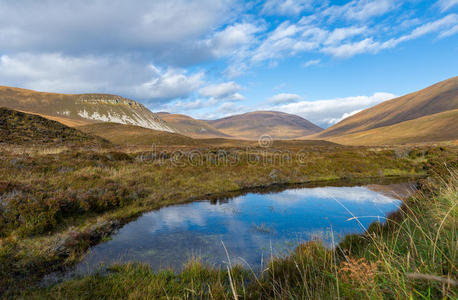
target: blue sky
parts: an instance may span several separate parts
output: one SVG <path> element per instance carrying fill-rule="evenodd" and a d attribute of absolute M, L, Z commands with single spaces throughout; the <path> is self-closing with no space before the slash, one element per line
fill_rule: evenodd
<path fill-rule="evenodd" d="M 391 98 L 417 90 L 442 80 L 458 75 L 458 0 L 419 1 L 369 0 L 338 1 L 292 0 L 245 1 L 229 0 L 204 0 L 194 1 L 176 0 L 134 1 L 110 0 L 16 1 L 0 0 L 0 84 L 52 92 L 75 93 L 97 92 L 117 94 L 140 101 L 152 110 L 187 114 L 197 118 L 210 119 L 256 110 L 276 110 L 298 114 L 323 127 L 327 127 L 352 114 Z"/>

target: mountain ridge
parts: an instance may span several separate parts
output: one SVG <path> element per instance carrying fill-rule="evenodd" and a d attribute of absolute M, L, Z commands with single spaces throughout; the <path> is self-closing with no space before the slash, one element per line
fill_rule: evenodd
<path fill-rule="evenodd" d="M 415 92 L 383 102 L 349 117 L 319 133 L 302 137 L 306 139 L 321 139 L 349 145 L 375 145 L 446 141 L 458 140 L 458 77 L 453 77 Z"/>
<path fill-rule="evenodd" d="M 176 114 L 165 112 L 157 112 L 158 116 L 166 122 L 176 130 L 176 132 L 195 138 L 230 138 L 231 136 L 223 133 L 218 130 L 211 125 L 207 122 L 203 120 L 198 120 L 186 115 L 182 114 Z"/>
<path fill-rule="evenodd" d="M 116 95 L 88 93 L 89 94 L 64 94 L 41 92 L 26 89 L 0 86 L 0 105 L 12 109 L 40 115 L 45 117 L 58 118 L 65 122 L 70 120 L 89 123 L 100 122 L 110 122 L 134 125 L 146 128 L 163 131 L 174 132 L 175 130 L 169 126 L 165 122 L 143 105 L 133 100 Z"/>
<path fill-rule="evenodd" d="M 275 139 L 292 139 L 322 131 L 323 129 L 303 118 L 299 116 L 282 112 L 272 111 L 255 111 L 242 114 L 229 116 L 227 117 L 215 120 L 207 120 L 207 122 L 218 130 L 228 135 L 239 138 L 250 139 L 258 139 L 264 135 L 268 135 Z"/>
<path fill-rule="evenodd" d="M 314 136 L 320 138 L 334 137 L 339 135 L 355 133 L 376 128 L 393 125 L 398 123 L 441 112 L 458 108 L 458 77 L 453 77 L 412 93 L 386 101 L 358 113 L 345 119 L 333 126 Z"/>

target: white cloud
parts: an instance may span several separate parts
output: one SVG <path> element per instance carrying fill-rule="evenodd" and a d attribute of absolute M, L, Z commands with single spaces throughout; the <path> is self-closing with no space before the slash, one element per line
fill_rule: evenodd
<path fill-rule="evenodd" d="M 324 199 L 334 200 L 336 199 L 343 204 L 350 203 L 372 203 L 381 205 L 390 204 L 400 205 L 401 201 L 370 190 L 365 187 L 328 187 L 322 188 L 318 188 L 294 189 L 283 191 L 282 193 L 269 195 L 266 197 L 276 202 L 277 205 L 288 206 L 300 202 L 313 200 L 317 198 Z"/>
<path fill-rule="evenodd" d="M 216 56 L 226 56 L 231 54 L 235 55 L 242 50 L 246 50 L 245 47 L 249 46 L 254 43 L 255 43 L 256 39 L 255 34 L 261 31 L 262 28 L 253 24 L 249 23 L 241 23 L 228 26 L 224 29 L 222 31 L 216 32 L 212 38 L 206 42 L 208 46 L 214 54 Z"/>
<path fill-rule="evenodd" d="M 331 125 L 337 124 L 339 122 L 345 119 L 358 113 L 362 111 L 362 109 L 359 109 L 348 113 L 344 113 L 340 118 L 333 118 L 328 120 L 328 124 Z"/>
<path fill-rule="evenodd" d="M 350 20 L 354 20 L 363 21 L 375 17 L 380 16 L 396 8 L 396 1 L 392 0 L 353 0 L 342 6 L 335 5 L 328 8 L 322 14 L 329 17 L 333 20 L 340 18 L 345 18 Z"/>
<path fill-rule="evenodd" d="M 356 111 L 368 108 L 387 100 L 395 97 L 395 95 L 388 93 L 376 93 L 371 96 L 360 96 L 340 98 L 324 100 L 310 101 L 302 101 L 281 105 L 277 105 L 268 107 L 265 109 L 281 111 L 288 113 L 299 115 L 321 127 L 329 127 L 329 125 Z"/>
<path fill-rule="evenodd" d="M 302 17 L 298 22 L 284 21 L 266 35 L 257 48 L 247 54 L 252 63 L 258 63 L 262 61 L 274 61 L 283 57 L 292 56 L 305 52 L 322 52 L 338 58 L 348 58 L 359 54 L 370 53 L 375 54 L 382 50 L 396 47 L 399 43 L 415 39 L 432 32 L 439 32 L 439 39 L 455 34 L 454 26 L 458 23 L 456 14 L 452 14 L 417 27 L 409 33 L 395 37 L 389 38 L 389 33 L 381 26 L 371 26 L 367 20 L 381 16 L 398 8 L 401 4 L 392 0 L 379 0 L 375 1 L 361 0 L 355 0 L 341 6 L 334 5 L 322 11 L 318 10 L 311 16 Z M 415 19 L 408 22 L 404 21 L 402 26 L 398 29 L 405 30 L 412 25 L 419 24 L 419 20 Z M 335 23 L 340 24 L 345 20 L 353 20 L 354 26 L 334 28 Z M 290 3 L 282 1 L 271 1 L 272 5 L 276 3 Z M 393 25 L 380 23 L 389 28 Z"/>
<path fill-rule="evenodd" d="M 382 42 L 374 41 L 374 38 L 367 38 L 357 42 L 334 45 L 325 47 L 320 50 L 323 52 L 341 58 L 346 58 L 354 56 L 358 54 L 367 53 L 376 53 L 384 49 L 394 48 L 400 43 L 418 38 L 427 34 L 440 31 L 439 37 L 441 38 L 452 35 L 456 33 L 455 27 L 458 22 L 458 15 L 454 14 L 450 14 L 438 20 L 424 24 L 414 29 L 411 33 Z"/>
<path fill-rule="evenodd" d="M 316 40 L 299 38 L 297 35 L 303 33 L 304 27 L 295 24 L 291 24 L 287 21 L 285 21 L 274 30 L 268 36 L 254 52 L 252 56 L 252 61 L 260 61 L 277 58 L 283 55 L 292 55 L 296 53 L 317 48 L 319 44 Z M 310 35 L 316 35 L 316 32 L 310 32 Z"/>
<path fill-rule="evenodd" d="M 304 10 L 313 8 L 315 1 L 311 0 L 269 0 L 264 3 L 262 11 L 263 13 L 273 15 L 295 15 L 299 14 Z"/>
<path fill-rule="evenodd" d="M 438 20 L 431 22 L 425 24 L 421 26 L 416 28 L 411 34 L 407 36 L 407 39 L 412 39 L 417 38 L 426 34 L 440 30 L 454 25 L 458 23 L 458 15 L 454 14 L 450 14 Z"/>
<path fill-rule="evenodd" d="M 239 5 L 233 0 L 198 0 L 194 1 L 178 0 L 138 0 L 135 4 L 125 1 L 99 0 L 95 1 L 47 0 L 42 1 L 25 0 L 21 1 L 0 1 L 0 50 L 11 52 L 53 52 L 58 51 L 67 55 L 81 55 L 120 52 L 136 52 L 151 56 L 158 62 L 181 66 L 212 58 L 212 51 L 202 40 L 220 26 L 231 19 L 237 13 Z"/>
<path fill-rule="evenodd" d="M 231 82 L 226 82 L 218 84 L 212 84 L 204 87 L 199 90 L 199 94 L 204 97 L 214 98 L 214 99 L 237 100 L 242 100 L 245 98 L 238 92 L 242 89 L 236 82 L 230 81 Z"/>
<path fill-rule="evenodd" d="M 199 88 L 203 82 L 204 73 L 196 73 L 188 75 L 185 71 L 171 68 L 162 71 L 158 68 L 151 65 L 144 65 L 140 62 L 135 61 L 125 57 L 105 57 L 87 56 L 79 57 L 65 56 L 59 53 L 35 54 L 0 55 L 0 80 L 3 84 L 33 89 L 43 91 L 49 91 L 67 93 L 77 93 L 98 92 L 115 93 L 131 97 L 161 102 L 176 98 L 183 98 Z"/>
<path fill-rule="evenodd" d="M 342 58 L 346 58 L 351 57 L 357 54 L 367 53 L 370 52 L 375 53 L 380 49 L 380 45 L 378 42 L 374 42 L 372 38 L 367 38 L 358 42 L 343 44 L 335 46 L 324 47 L 321 51 L 325 53 L 330 54 L 336 57 Z"/>
<path fill-rule="evenodd" d="M 296 102 L 302 99 L 302 97 L 296 94 L 282 93 L 278 94 L 277 94 L 267 100 L 268 103 L 275 104 L 284 104 L 294 102 Z"/>
<path fill-rule="evenodd" d="M 305 68 L 315 65 L 316 65 L 320 64 L 321 60 L 319 59 L 315 59 L 317 60 L 310 60 L 306 62 L 303 64 L 301 65 Z"/>
<path fill-rule="evenodd" d="M 327 39 L 324 43 L 326 45 L 332 45 L 340 42 L 348 38 L 355 36 L 360 35 L 366 31 L 367 31 L 367 27 L 357 27 L 353 26 L 351 27 L 341 28 L 337 28 L 332 32 L 329 35 Z"/>
<path fill-rule="evenodd" d="M 458 33 L 458 25 L 455 25 L 455 26 L 447 30 L 442 32 L 438 37 L 439 38 L 443 38 L 448 37 L 454 35 Z"/>
<path fill-rule="evenodd" d="M 348 11 L 345 12 L 345 16 L 349 18 L 349 19 L 366 20 L 372 17 L 382 15 L 390 11 L 396 7 L 396 1 L 392 0 L 375 0 L 371 1 L 363 0 L 358 1 L 353 1 L 349 7 Z"/>
<path fill-rule="evenodd" d="M 190 101 L 184 101 L 180 100 L 172 102 L 173 103 L 168 103 L 162 106 L 161 110 L 164 111 L 175 113 L 182 112 L 186 112 L 190 110 L 196 110 L 209 107 L 214 106 L 218 104 L 217 100 L 213 98 L 209 99 L 198 99 Z"/>
<path fill-rule="evenodd" d="M 437 3 L 439 6 L 442 12 L 449 10 L 449 9 L 458 4 L 458 0 L 439 0 Z"/>
<path fill-rule="evenodd" d="M 33 0 L 11 1 L 0 0 L 0 79 L 2 84 L 12 85 L 41 90 L 72 93 L 83 92 L 107 92 L 159 103 L 173 102 L 183 109 L 189 100 L 189 107 L 214 107 L 224 101 L 243 99 L 238 84 L 228 79 L 245 74 L 251 68 L 261 65 L 275 66 L 282 63 L 282 58 L 311 52 L 314 58 L 319 52 L 342 59 L 365 53 L 377 53 L 397 46 L 401 43 L 434 33 L 441 39 L 458 33 L 458 15 L 451 14 L 426 20 L 415 12 L 396 11 L 403 3 L 393 0 L 353 0 L 341 5 L 330 5 L 329 1 L 307 0 L 267 0 L 263 2 L 253 1 L 246 3 L 236 0 L 138 0 L 134 5 L 124 1 L 99 0 L 95 1 L 45 0 L 39 2 Z M 440 0 L 431 7 L 444 12 L 455 7 L 457 0 Z M 302 66 L 307 67 L 320 63 L 319 59 L 300 58 L 306 61 Z M 339 119 L 346 113 L 356 111 L 358 107 L 333 115 L 332 119 Z M 186 70 L 200 65 L 210 73 Z M 205 81 L 207 75 L 218 80 L 218 84 Z"/>
<path fill-rule="evenodd" d="M 185 71 L 169 68 L 163 73 L 153 66 L 150 67 L 156 71 L 152 80 L 141 85 L 141 90 L 145 93 L 143 98 L 162 100 L 167 100 L 187 97 L 189 95 L 200 87 L 203 83 L 203 73 L 196 73 L 188 76 Z"/>
<path fill-rule="evenodd" d="M 416 28 L 409 34 L 402 36 L 398 38 L 391 39 L 387 41 L 382 44 L 380 44 L 380 48 L 384 49 L 387 48 L 392 48 L 398 45 L 399 43 L 407 41 L 418 38 L 424 35 L 435 32 L 440 31 L 442 32 L 439 37 L 444 35 L 453 34 L 453 27 L 458 24 L 458 15 L 454 14 L 450 14 L 440 19 L 432 22 L 427 23 Z"/>

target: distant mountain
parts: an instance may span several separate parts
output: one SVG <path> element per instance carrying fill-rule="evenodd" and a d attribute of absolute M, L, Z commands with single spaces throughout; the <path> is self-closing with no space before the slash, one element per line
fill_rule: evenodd
<path fill-rule="evenodd" d="M 174 128 L 178 133 L 195 138 L 229 138 L 230 136 L 219 131 L 215 128 L 206 122 L 201 120 L 197 120 L 193 118 L 186 115 L 180 114 L 174 114 L 163 112 L 158 112 L 158 116 L 166 122 L 170 126 Z"/>
<path fill-rule="evenodd" d="M 141 104 L 135 101 L 118 96 L 106 94 L 80 94 L 74 95 L 38 92 L 24 89 L 0 86 L 0 106 L 22 111 L 38 114 L 50 119 L 58 121 L 69 126 L 75 126 L 89 124 L 97 122 L 109 122 L 134 125 L 146 128 L 163 131 L 174 132 L 174 129 L 169 126 L 157 115 L 153 113 Z"/>
<path fill-rule="evenodd" d="M 443 81 L 419 91 L 401 97 L 386 101 L 373 107 L 362 111 L 317 134 L 303 137 L 306 139 L 323 139 L 339 143 L 353 145 L 373 145 L 396 144 L 444 141 L 458 140 L 458 120 L 457 116 L 458 102 L 458 76 L 453 78 Z"/>
<path fill-rule="evenodd" d="M 109 143 L 101 138 L 92 136 L 70 127 L 64 125 L 58 122 L 51 120 L 32 114 L 25 113 L 0 107 L 0 144 L 28 145 L 32 144 L 39 145 L 68 145 L 77 146 L 100 145 L 108 145 Z"/>
<path fill-rule="evenodd" d="M 207 121 L 211 125 L 225 134 L 238 138 L 257 140 L 261 135 L 268 135 L 275 139 L 292 139 L 320 132 L 323 129 L 303 118 L 298 116 L 281 112 L 269 111 L 256 111 L 238 115 L 236 115 L 220 119 Z"/>

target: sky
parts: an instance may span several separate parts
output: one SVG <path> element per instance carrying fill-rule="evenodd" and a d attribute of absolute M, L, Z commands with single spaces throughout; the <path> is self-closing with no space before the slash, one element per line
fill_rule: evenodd
<path fill-rule="evenodd" d="M 423 1 L 419 0 L 364 0 L 342 1 L 288 0 L 245 1 L 231 0 L 124 0 L 20 0 L 0 0 L 0 84 L 48 92 L 71 93 L 110 93 L 137 100 L 152 110 L 186 114 L 199 119 L 212 119 L 257 110 L 275 110 L 299 115 L 325 128 L 355 113 L 389 99 L 424 88 L 439 81 L 458 75 L 458 0 Z"/>

